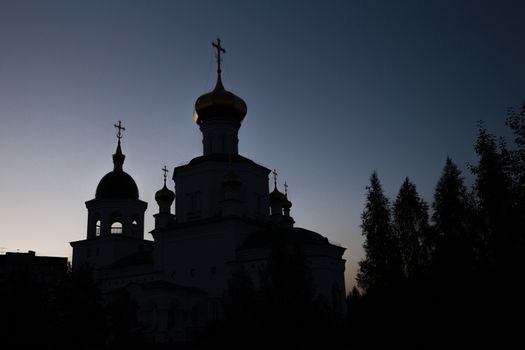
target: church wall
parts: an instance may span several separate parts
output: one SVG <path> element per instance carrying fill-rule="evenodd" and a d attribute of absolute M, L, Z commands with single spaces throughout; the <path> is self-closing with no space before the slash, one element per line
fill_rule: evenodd
<path fill-rule="evenodd" d="M 156 260 L 160 261 L 168 281 L 187 286 L 194 286 L 210 293 L 211 297 L 222 295 L 227 286 L 228 281 L 231 275 L 231 267 L 230 263 L 236 259 L 236 249 L 250 232 L 254 230 L 254 226 L 235 220 L 226 220 L 219 222 L 193 226 L 168 232 L 163 232 L 155 235 L 155 244 Z"/>
<path fill-rule="evenodd" d="M 109 265 L 126 256 L 144 249 L 148 249 L 152 242 L 143 240 L 114 235 L 81 241 L 72 242 L 73 250 L 73 269 L 75 270 L 86 264 L 96 268 Z"/>

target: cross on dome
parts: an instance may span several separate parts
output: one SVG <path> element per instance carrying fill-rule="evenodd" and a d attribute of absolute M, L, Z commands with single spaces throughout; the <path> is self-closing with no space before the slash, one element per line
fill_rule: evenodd
<path fill-rule="evenodd" d="M 163 173 L 164 181 L 164 185 L 166 185 L 166 183 L 167 175 L 169 171 L 165 165 L 162 169 Z"/>
<path fill-rule="evenodd" d="M 221 45 L 221 41 L 219 37 L 218 39 L 217 37 L 216 42 L 212 42 L 212 46 L 217 50 L 216 59 L 217 57 L 217 72 L 220 76 L 221 72 L 221 64 L 222 60 L 221 57 L 221 53 L 226 53 L 226 50 Z"/>

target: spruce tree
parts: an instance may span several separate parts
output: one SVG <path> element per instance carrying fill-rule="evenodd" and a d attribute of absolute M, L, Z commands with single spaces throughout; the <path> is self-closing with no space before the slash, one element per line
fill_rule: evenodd
<path fill-rule="evenodd" d="M 368 293 L 372 291 L 379 291 L 394 286 L 402 277 L 401 259 L 399 253 L 399 245 L 392 232 L 389 202 L 384 194 L 376 172 L 374 172 L 370 179 L 370 184 L 367 188 L 367 200 L 364 211 L 362 214 L 362 233 L 366 239 L 364 245 L 366 256 L 359 264 L 360 268 L 358 273 L 357 280 L 360 287 Z"/>
<path fill-rule="evenodd" d="M 471 234 L 471 223 L 472 217 L 471 202 L 470 197 L 464 184 L 464 179 L 460 170 L 451 159 L 447 157 L 441 176 L 437 184 L 434 195 L 434 200 L 432 206 L 433 212 L 432 219 L 434 226 L 435 238 L 432 258 L 434 267 L 449 275 L 452 273 L 457 274 L 464 274 L 466 270 L 470 270 L 474 263 L 474 248 L 477 244 Z"/>
<path fill-rule="evenodd" d="M 429 258 L 429 250 L 428 246 L 429 242 L 428 235 L 429 231 L 428 218 L 428 206 L 426 202 L 420 198 L 415 185 L 406 177 L 400 189 L 393 207 L 394 227 L 394 232 L 399 242 L 401 255 L 405 277 L 413 277 L 422 273 Z"/>
<path fill-rule="evenodd" d="M 481 125 L 475 147 L 475 151 L 479 158 L 478 166 L 471 166 L 471 170 L 476 177 L 474 188 L 478 203 L 479 217 L 482 221 L 479 230 L 482 234 L 483 242 L 483 256 L 488 263 L 503 270 L 510 263 L 509 259 L 516 255 L 514 251 L 517 237 L 520 233 L 516 232 L 515 215 L 514 197 L 511 188 L 511 179 L 509 175 L 509 167 L 510 161 L 509 154 L 504 143 L 498 143 L 495 137 L 487 132 Z"/>

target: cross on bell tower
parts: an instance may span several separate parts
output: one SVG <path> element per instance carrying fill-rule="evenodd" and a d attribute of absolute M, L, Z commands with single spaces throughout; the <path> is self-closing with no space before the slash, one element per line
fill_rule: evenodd
<path fill-rule="evenodd" d="M 122 123 L 119 119 L 118 124 L 114 124 L 114 126 L 117 130 L 116 136 L 117 136 L 119 143 L 122 138 L 123 136 L 122 130 L 123 131 L 127 130 L 122 126 Z"/>
<path fill-rule="evenodd" d="M 123 164 L 125 159 L 125 155 L 122 153 L 121 144 L 121 140 L 123 136 L 123 131 L 127 130 L 122 126 L 122 122 L 119 120 L 117 124 L 114 124 L 114 126 L 117 130 L 116 134 L 118 141 L 116 152 L 113 155 L 114 170 L 122 171 Z"/>

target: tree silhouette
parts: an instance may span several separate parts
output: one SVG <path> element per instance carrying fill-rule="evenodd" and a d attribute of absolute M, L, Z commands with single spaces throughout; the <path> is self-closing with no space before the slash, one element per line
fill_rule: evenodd
<path fill-rule="evenodd" d="M 438 272 L 449 278 L 453 275 L 462 275 L 470 270 L 474 263 L 475 255 L 475 247 L 479 245 L 472 231 L 473 209 L 473 202 L 464 184 L 464 179 L 459 169 L 448 156 L 434 194 L 432 222 L 435 235 L 434 249 L 432 257 L 434 273 Z"/>
<path fill-rule="evenodd" d="M 476 177 L 474 188 L 478 204 L 478 217 L 481 224 L 477 228 L 482 236 L 481 256 L 486 264 L 492 265 L 498 269 L 502 269 L 506 265 L 512 264 L 508 259 L 516 256 L 516 252 L 513 252 L 516 246 L 519 233 L 515 231 L 515 210 L 511 178 L 509 174 L 510 157 L 505 144 L 500 141 L 498 145 L 495 137 L 487 132 L 484 127 L 480 124 L 478 136 L 475 146 L 475 150 L 480 159 L 478 165 L 470 167 L 472 172 Z"/>
<path fill-rule="evenodd" d="M 417 192 L 416 187 L 407 177 L 401 187 L 393 206 L 394 232 L 399 242 L 404 274 L 407 278 L 416 276 L 422 273 L 429 259 L 430 247 L 428 216 L 428 204 L 420 198 Z"/>
<path fill-rule="evenodd" d="M 376 172 L 373 173 L 370 179 L 370 184 L 367 188 L 367 199 L 364 212 L 362 214 L 362 233 L 366 239 L 364 245 L 366 256 L 359 264 L 360 268 L 357 277 L 358 285 L 368 293 L 390 287 L 396 284 L 401 280 L 403 275 L 398 241 L 393 233 L 391 223 L 389 203 L 383 192 L 381 185 Z"/>

